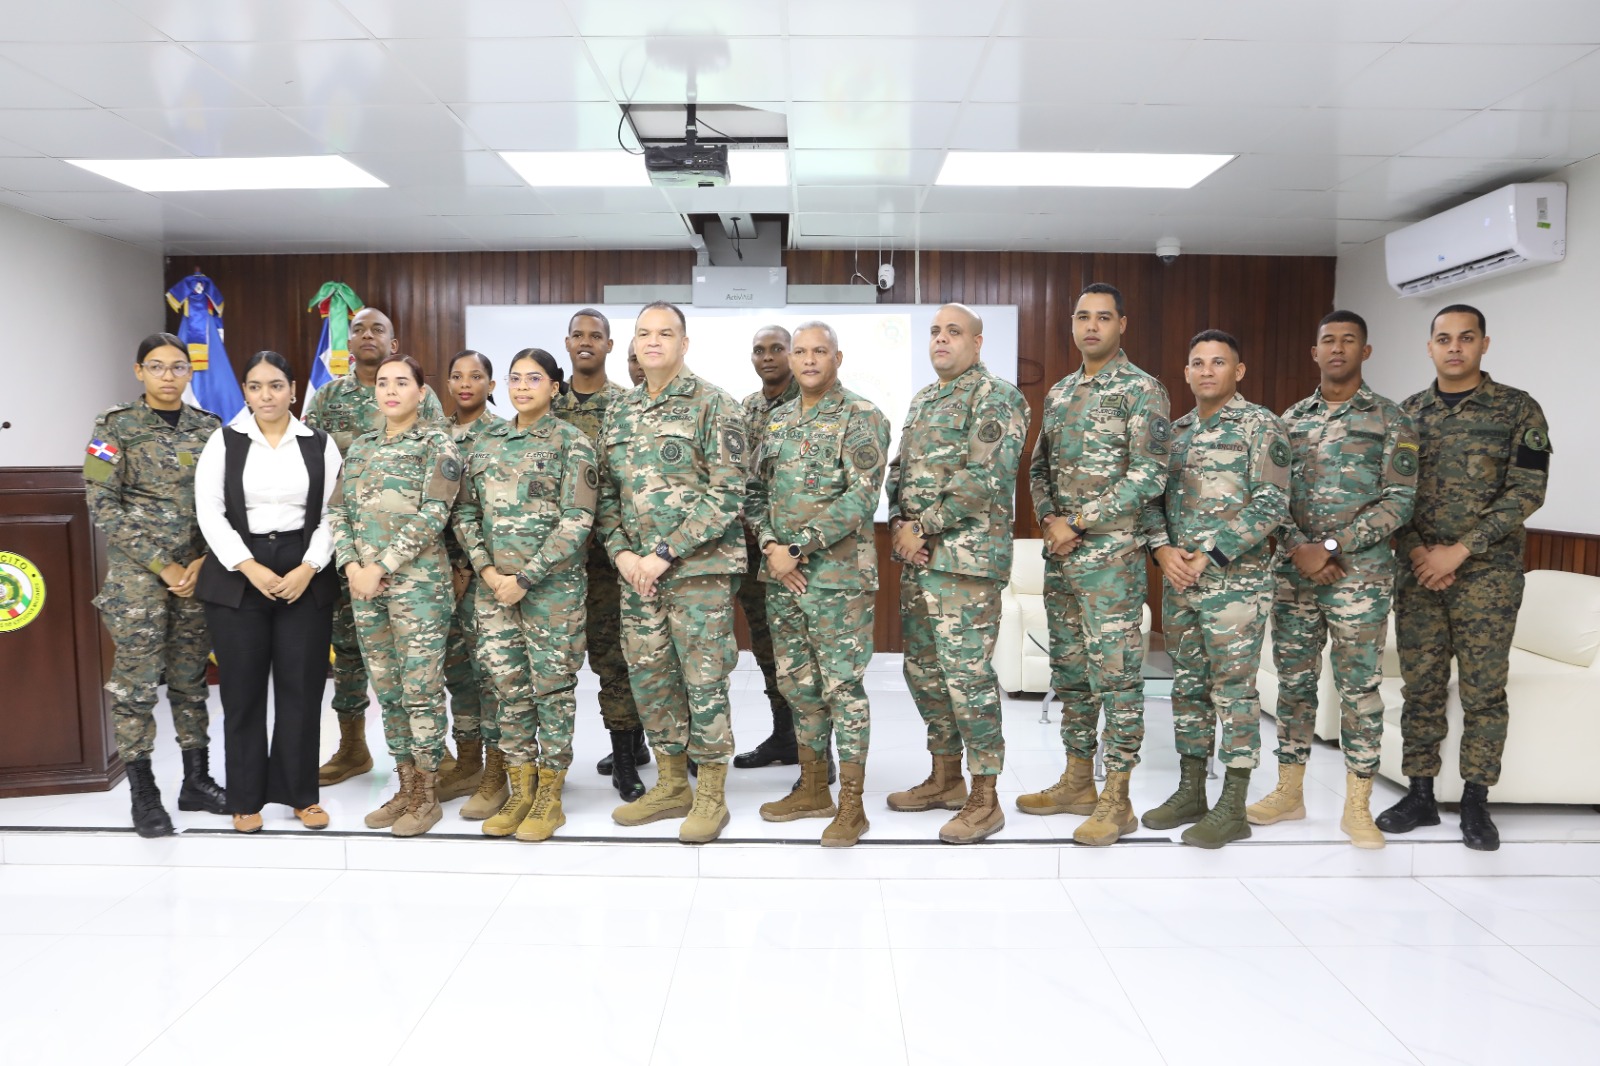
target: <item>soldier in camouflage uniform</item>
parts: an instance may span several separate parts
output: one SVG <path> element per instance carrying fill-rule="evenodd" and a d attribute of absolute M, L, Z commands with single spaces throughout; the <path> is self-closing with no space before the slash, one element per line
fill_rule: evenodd
<path fill-rule="evenodd" d="M 602 431 L 598 456 L 602 482 L 595 528 L 621 576 L 623 637 L 634 693 L 659 762 L 658 783 L 645 795 L 613 812 L 617 824 L 634 825 L 687 815 L 678 835 L 681 842 L 704 843 L 716 839 L 729 818 L 723 790 L 733 746 L 727 679 L 738 658 L 732 620 L 733 580 L 746 566 L 739 523 L 745 483 L 746 433 L 742 410 L 729 394 L 697 377 L 683 365 L 689 345 L 683 313 L 673 304 L 647 304 L 636 321 L 635 346 L 648 381 L 614 401 Z M 686 766 L 691 755 L 699 765 L 698 790 L 690 790 Z"/>
<path fill-rule="evenodd" d="M 1319 322 L 1313 356 L 1322 374 L 1319 389 L 1284 412 L 1292 449 L 1289 518 L 1277 533 L 1279 554 L 1273 610 L 1273 653 L 1280 688 L 1277 707 L 1279 780 L 1276 789 L 1245 811 L 1249 822 L 1258 826 L 1304 817 L 1303 780 L 1313 737 L 1323 647 L 1332 636 L 1331 662 L 1342 711 L 1341 745 L 1346 763 L 1346 799 L 1340 827 L 1358 848 L 1382 848 L 1385 842 L 1370 816 L 1370 792 L 1380 753 L 1384 704 L 1378 690 L 1394 577 L 1391 536 L 1412 514 L 1419 449 L 1411 421 L 1395 403 L 1373 392 L 1363 381 L 1362 366 L 1371 353 L 1365 320 L 1350 311 L 1334 311 Z"/>
<path fill-rule="evenodd" d="M 744 525 L 748 569 L 738 586 L 737 598 L 749 628 L 752 652 L 762 673 L 773 722 L 772 733 L 750 751 L 736 755 L 732 765 L 743 770 L 775 764 L 791 765 L 799 760 L 796 743 L 794 710 L 779 686 L 775 661 L 774 642 L 768 619 L 765 584 L 759 577 L 763 557 L 755 535 L 753 517 L 746 513 Z M 799 395 L 799 387 L 789 367 L 791 334 L 781 326 L 769 325 L 757 330 L 752 341 L 751 363 L 763 386 L 742 400 L 749 435 L 748 452 L 753 464 L 762 445 L 762 436 L 773 412 Z"/>
<path fill-rule="evenodd" d="M 878 581 L 873 520 L 879 498 L 890 436 L 887 420 L 875 405 L 837 384 L 841 357 L 835 332 L 823 322 L 808 322 L 797 329 L 789 359 L 800 395 L 767 415 L 749 484 L 747 514 L 766 564 L 746 580 L 765 587 L 781 687 L 796 711 L 801 780 L 786 798 L 760 807 L 761 816 L 769 822 L 833 816 L 821 839 L 823 846 L 853 846 L 869 827 L 861 802 L 870 733 L 870 709 L 863 682 L 873 651 L 873 606 Z M 836 807 L 828 788 L 827 751 L 836 732 L 840 759 L 841 793 Z"/>
<path fill-rule="evenodd" d="M 202 605 L 193 595 L 206 547 L 195 515 L 194 470 L 204 443 L 221 424 L 215 415 L 181 402 L 192 367 L 183 342 L 169 334 L 154 334 L 139 344 L 134 371 L 146 390 L 141 400 L 112 406 L 97 417 L 83 469 L 89 513 L 110 547 L 107 574 L 94 603 L 117 648 L 109 682 L 116 744 L 129 778 L 134 827 L 142 837 L 162 836 L 174 831 L 153 777 L 150 762 L 156 730 L 153 710 L 163 674 L 185 772 L 178 808 L 224 814 L 226 797 L 209 773 L 206 662 L 211 647 Z"/>
<path fill-rule="evenodd" d="M 969 307 L 947 303 L 935 315 L 930 332 L 930 358 L 939 380 L 915 394 L 886 480 L 893 553 L 906 565 L 901 587 L 905 677 L 925 723 L 934 769 L 923 783 L 888 797 L 889 808 L 899 811 L 960 810 L 939 832 L 943 842 L 962 845 L 986 838 L 1005 826 L 995 789 L 1004 761 L 1000 695 L 992 660 L 1001 612 L 1001 591 L 1012 563 L 1015 481 L 1027 429 L 1028 407 L 1017 387 L 994 376 L 981 361 L 982 321 Z M 970 795 L 960 772 L 963 745 L 973 782 Z"/>
<path fill-rule="evenodd" d="M 1073 832 L 1078 843 L 1107 846 L 1138 826 L 1128 795 L 1129 775 L 1138 762 L 1144 731 L 1142 610 L 1147 594 L 1146 563 L 1137 538 L 1140 512 L 1166 489 L 1170 406 L 1164 385 L 1132 364 L 1119 346 L 1127 325 L 1120 291 L 1098 282 L 1081 293 L 1073 317 L 1074 340 L 1083 357 L 1083 366 L 1050 389 L 1029 470 L 1032 500 L 1043 534 L 1046 564 L 1044 594 L 1049 629 L 1053 689 L 1062 701 L 1062 737 L 1067 756 L 1066 770 L 1053 787 L 1017 798 L 1018 810 L 1034 814 L 1076 813 L 1093 815 Z M 1104 705 L 1107 788 L 1097 796 L 1093 768 L 1097 718 Z"/>
<path fill-rule="evenodd" d="M 649 751 L 630 683 L 621 637 L 621 593 L 618 575 L 599 538 L 591 535 L 586 553 L 587 587 L 587 652 L 590 664 L 600 683 L 599 702 L 603 722 L 611 738 L 612 751 L 596 766 L 602 776 L 609 775 L 622 799 L 632 801 L 645 792 L 636 767 L 649 762 Z M 608 318 L 595 308 L 582 308 L 571 317 L 565 345 L 574 370 L 569 390 L 557 395 L 551 407 L 556 416 L 582 431 L 593 444 L 612 404 L 628 391 L 606 377 L 605 360 L 613 346 Z"/>
<path fill-rule="evenodd" d="M 492 426 L 467 460 L 467 472 L 453 527 L 477 574 L 478 659 L 499 694 L 499 742 L 510 776 L 509 795 L 501 811 L 483 823 L 485 835 L 536 842 L 549 839 L 566 821 L 562 804 L 563 785 L 572 757 L 572 737 L 576 714 L 576 672 L 584 657 L 587 579 L 583 556 L 592 525 L 599 483 L 593 446 L 583 431 L 552 416 L 549 405 L 562 387 L 562 373 L 548 352 L 529 348 L 513 359 L 508 374 L 508 391 L 518 417 Z"/>
<path fill-rule="evenodd" d="M 391 320 L 380 310 L 369 307 L 357 312 L 350 323 L 348 344 L 351 363 L 349 372 L 317 390 L 309 399 L 302 418 L 307 425 L 329 432 L 344 457 L 355 438 L 384 429 L 385 421 L 373 394 L 377 364 L 400 349 Z M 365 735 L 365 713 L 369 702 L 367 672 L 362 661 L 347 582 L 341 581 L 341 596 L 335 607 L 332 632 L 334 688 L 333 706 L 338 718 L 342 741 L 334 755 L 319 770 L 319 785 L 323 788 L 371 770 L 372 762 Z M 445 425 L 443 409 L 432 389 L 426 387 L 420 413 L 421 421 Z"/>
<path fill-rule="evenodd" d="M 1269 410 L 1247 402 L 1236 390 L 1245 370 L 1237 340 L 1222 331 L 1206 330 L 1194 337 L 1184 373 L 1199 406 L 1173 423 L 1168 482 L 1165 493 L 1145 508 L 1141 523 L 1145 539 L 1169 587 L 1163 599 L 1164 634 L 1175 672 L 1172 694 L 1176 746 L 1180 756 L 1180 783 L 1174 795 L 1142 818 L 1148 829 L 1169 829 L 1195 821 L 1182 835 L 1183 843 L 1213 849 L 1250 835 L 1244 804 L 1251 770 L 1259 763 L 1259 701 L 1255 680 L 1274 587 L 1269 539 L 1288 514 L 1288 480 L 1292 454 L 1282 422 Z M 1221 721 L 1220 761 L 1228 768 L 1217 806 L 1206 809 L 1205 768 Z"/>
<path fill-rule="evenodd" d="M 416 836 L 436 825 L 442 815 L 436 792 L 438 767 L 445 750 L 446 719 L 442 682 L 446 640 L 454 606 L 449 564 L 442 536 L 458 491 L 462 468 L 458 451 L 447 428 L 420 419 L 424 380 L 421 368 L 409 356 L 392 356 L 377 367 L 375 391 L 386 418 L 385 429 L 359 437 L 348 450 L 339 485 L 328 504 L 337 562 L 350 584 L 359 641 L 381 709 L 385 738 L 401 779 L 397 795 L 365 817 L 368 828 L 390 828 L 395 836 Z"/>
<path fill-rule="evenodd" d="M 1402 403 L 1419 431 L 1421 456 L 1414 514 L 1397 539 L 1402 564 L 1396 587 L 1396 634 L 1404 683 L 1402 721 L 1403 769 L 1410 779 L 1409 794 L 1376 820 L 1386 833 L 1439 823 L 1432 785 L 1441 768 L 1440 746 L 1447 733 L 1446 708 L 1451 658 L 1456 659 L 1464 723 L 1460 749 L 1460 773 L 1464 783 L 1459 815 L 1465 844 L 1476 850 L 1496 850 L 1500 837 L 1487 809 L 1487 790 L 1498 781 L 1509 715 L 1505 691 L 1511 638 L 1522 597 L 1526 519 L 1544 502 L 1551 451 L 1548 426 L 1540 405 L 1527 393 L 1492 380 L 1480 367 L 1489 344 L 1483 313 L 1467 305 L 1450 305 L 1436 314 L 1431 327 L 1429 353 L 1438 373 L 1436 383 Z"/>

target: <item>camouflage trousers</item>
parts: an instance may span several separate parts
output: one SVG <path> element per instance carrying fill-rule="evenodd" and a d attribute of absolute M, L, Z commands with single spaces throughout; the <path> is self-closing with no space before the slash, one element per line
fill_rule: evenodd
<path fill-rule="evenodd" d="M 759 577 L 765 558 L 751 537 L 746 536 L 747 572 L 737 579 L 736 598 L 747 622 L 751 641 L 751 649 L 764 679 L 764 691 L 769 702 L 775 709 L 782 708 L 792 713 L 792 709 L 786 704 L 784 690 L 779 683 L 773 634 L 769 618 L 769 606 L 764 583 Z"/>
<path fill-rule="evenodd" d="M 646 600 L 625 583 L 621 584 L 623 642 L 635 698 L 652 747 L 670 754 L 686 752 L 700 764 L 728 762 L 734 750 L 727 680 L 738 659 L 733 624 L 732 575 L 710 574 L 661 579 L 652 598 Z"/>
<path fill-rule="evenodd" d="M 640 728 L 641 721 L 630 683 L 627 662 L 622 649 L 621 596 L 618 573 L 597 537 L 591 541 L 587 554 L 586 642 L 589 665 L 600 681 L 599 701 L 603 722 L 607 730 L 616 731 Z"/>
<path fill-rule="evenodd" d="M 336 713 L 341 716 L 364 715 L 369 705 L 368 674 L 362 655 L 347 577 L 341 571 L 338 576 L 340 596 L 334 608 L 332 634 L 334 690 L 332 705 Z"/>
<path fill-rule="evenodd" d="M 1309 758 L 1317 711 L 1323 647 L 1332 636 L 1330 660 L 1341 709 L 1341 745 L 1347 769 L 1361 777 L 1371 777 L 1377 770 L 1381 747 L 1384 705 L 1378 689 L 1381 678 L 1381 653 L 1386 638 L 1393 583 L 1392 565 L 1378 566 L 1357 564 L 1341 582 L 1323 587 L 1303 578 L 1292 566 L 1277 571 L 1272 614 L 1273 652 L 1279 687 L 1276 714 L 1279 739 L 1276 756 L 1281 764 L 1305 764 Z"/>
<path fill-rule="evenodd" d="M 1474 564 L 1471 559 L 1456 572 L 1456 582 L 1442 592 L 1429 591 L 1418 584 L 1408 565 L 1402 563 L 1396 585 L 1395 619 L 1398 650 L 1404 683 L 1402 719 L 1403 771 L 1407 776 L 1436 777 L 1441 769 L 1440 747 L 1448 731 L 1446 712 L 1451 658 L 1456 659 L 1463 721 L 1458 771 L 1465 782 L 1492 786 L 1498 782 L 1510 715 L 1505 690 L 1514 624 L 1523 596 L 1524 574 L 1511 566 Z"/>
<path fill-rule="evenodd" d="M 781 691 L 794 711 L 797 741 L 825 760 L 830 734 L 836 735 L 839 761 L 864 765 L 870 744 L 870 707 L 864 688 L 864 674 L 874 651 L 873 608 L 876 593 L 871 590 L 825 589 L 809 583 L 804 593 L 797 595 L 778 582 L 759 582 L 746 578 L 752 584 L 764 585 Z"/>
<path fill-rule="evenodd" d="M 449 696 L 451 731 L 459 746 L 462 741 L 475 741 L 482 738 L 492 743 L 497 739 L 494 688 L 488 676 L 480 668 L 475 652 L 478 637 L 475 598 L 482 579 L 474 574 L 456 604 L 447 636 L 443 674 L 444 684 Z"/>
<path fill-rule="evenodd" d="M 534 763 L 543 768 L 566 769 L 571 763 L 576 711 L 576 672 L 585 654 L 585 605 L 587 584 L 585 567 L 576 562 L 550 573 L 516 605 L 501 605 L 483 582 L 477 582 L 475 606 L 478 623 L 477 659 L 484 674 L 492 680 L 498 703 L 497 741 L 510 766 Z"/>
<path fill-rule="evenodd" d="M 112 697 L 112 715 L 118 752 L 124 762 L 151 757 L 156 731 L 154 713 L 158 685 L 164 673 L 178 746 L 186 750 L 208 746 L 208 726 L 206 667 L 211 645 L 201 600 L 173 596 L 159 577 L 137 566 L 114 561 L 94 603 L 116 646 L 113 670 L 104 688 Z"/>
<path fill-rule="evenodd" d="M 1003 770 L 1004 750 L 998 681 L 992 661 L 1001 615 L 1001 581 L 908 566 L 903 569 L 900 601 L 904 650 L 903 673 L 927 729 L 929 752 L 936 755 L 960 755 L 965 746 L 967 767 L 973 775 L 997 775 Z"/>
<path fill-rule="evenodd" d="M 447 566 L 413 561 L 389 577 L 387 589 L 375 599 L 352 601 L 361 648 L 382 713 L 383 730 L 389 752 L 396 760 L 413 759 L 420 770 L 435 771 L 444 753 L 447 728 L 442 677 L 446 642 L 454 604 Z"/>
<path fill-rule="evenodd" d="M 1089 568 L 1074 567 L 1070 558 L 1050 557 L 1045 563 L 1044 600 L 1048 624 L 1052 687 L 1062 702 L 1061 736 L 1067 755 L 1092 760 L 1096 746 L 1096 728 L 1102 706 L 1105 713 L 1105 767 L 1112 772 L 1131 771 L 1138 763 L 1144 732 L 1142 608 L 1148 591 L 1144 555 L 1134 546 L 1122 556 Z"/>
<path fill-rule="evenodd" d="M 1166 645 L 1175 667 L 1172 694 L 1176 749 L 1180 755 L 1206 758 L 1212 754 L 1218 720 L 1222 723 L 1218 758 L 1226 768 L 1254 768 L 1260 764 L 1260 704 L 1256 681 L 1263 639 L 1273 597 L 1273 573 L 1267 566 L 1240 569 L 1209 567 L 1194 586 L 1180 593 L 1167 586 L 1163 599 L 1163 625 Z"/>

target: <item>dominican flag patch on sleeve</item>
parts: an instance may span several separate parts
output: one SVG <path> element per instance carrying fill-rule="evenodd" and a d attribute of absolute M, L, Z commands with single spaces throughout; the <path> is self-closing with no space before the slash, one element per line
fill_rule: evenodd
<path fill-rule="evenodd" d="M 120 459 L 120 450 L 116 445 L 94 438 L 87 447 L 88 456 L 110 463 L 114 464 Z"/>

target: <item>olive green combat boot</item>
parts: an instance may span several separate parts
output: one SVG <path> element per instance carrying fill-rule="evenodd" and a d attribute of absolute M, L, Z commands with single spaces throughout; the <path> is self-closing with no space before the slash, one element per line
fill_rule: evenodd
<path fill-rule="evenodd" d="M 430 771 L 417 768 L 414 773 L 413 787 L 405 813 L 396 820 L 391 828 L 392 835 L 399 837 L 410 837 L 424 834 L 442 819 L 442 810 L 437 797 L 437 771 Z"/>
<path fill-rule="evenodd" d="M 799 747 L 800 779 L 795 788 L 783 799 L 762 804 L 759 809 L 760 816 L 768 822 L 784 822 L 807 818 L 831 818 L 838 813 L 827 783 L 827 762 L 806 745 Z"/>
<path fill-rule="evenodd" d="M 1154 830 L 1167 830 L 1199 820 L 1207 814 L 1208 809 L 1205 788 L 1205 758 L 1196 756 L 1180 756 L 1180 783 L 1174 794 L 1161 804 L 1142 815 L 1142 822 L 1145 827 Z"/>
<path fill-rule="evenodd" d="M 972 779 L 971 792 L 961 810 L 940 830 L 939 839 L 946 844 L 970 844 L 983 840 L 1002 829 L 1006 822 L 996 793 L 997 775 L 975 774 Z"/>
<path fill-rule="evenodd" d="M 1376 825 L 1370 811 L 1370 798 L 1373 784 L 1372 777 L 1363 778 L 1347 770 L 1346 795 L 1340 827 L 1350 838 L 1353 845 L 1359 848 L 1376 850 L 1386 847 L 1386 838 Z"/>
<path fill-rule="evenodd" d="M 508 785 L 507 797 L 499 811 L 482 823 L 483 834 L 494 837 L 504 837 L 513 835 L 527 816 L 533 805 L 537 786 L 538 774 L 537 767 L 531 763 L 507 767 Z"/>
<path fill-rule="evenodd" d="M 340 743 L 335 753 L 318 770 L 319 786 L 326 787 L 370 771 L 373 767 L 373 761 L 365 738 L 365 714 L 346 715 L 340 714 L 337 718 L 340 731 Z"/>
<path fill-rule="evenodd" d="M 730 814 L 725 804 L 724 787 L 729 765 L 724 763 L 701 763 L 691 810 L 680 827 L 679 838 L 681 843 L 703 844 L 714 841 L 729 822 Z M 821 768 L 825 783 L 826 764 L 818 763 Z"/>
<path fill-rule="evenodd" d="M 1183 832 L 1181 839 L 1184 844 L 1207 849 L 1217 849 L 1228 843 L 1250 837 L 1251 829 L 1245 814 L 1245 801 L 1251 769 L 1230 767 L 1226 770 L 1221 794 L 1215 806 L 1198 822 Z"/>
<path fill-rule="evenodd" d="M 1278 765 L 1278 783 L 1275 789 L 1256 803 L 1246 807 L 1246 817 L 1252 825 L 1269 825 L 1280 821 L 1305 819 L 1306 815 L 1303 794 L 1303 782 L 1306 770 L 1306 764 L 1280 763 Z"/>
<path fill-rule="evenodd" d="M 562 792 L 567 770 L 542 767 L 537 770 L 537 792 L 528 814 L 517 828 L 515 835 L 517 840 L 525 842 L 541 842 L 549 839 L 566 821 L 562 804 Z"/>
<path fill-rule="evenodd" d="M 484 755 L 484 742 L 481 738 L 465 739 L 458 742 L 458 754 L 449 769 L 441 762 L 439 773 L 438 795 L 441 802 L 469 795 L 475 792 L 481 783 L 486 767 Z"/>
<path fill-rule="evenodd" d="M 1040 792 L 1021 795 L 1017 798 L 1016 805 L 1019 812 L 1036 815 L 1070 814 L 1085 815 L 1095 812 L 1098 797 L 1095 786 L 1092 760 L 1069 755 L 1066 769 L 1057 783 Z"/>
<path fill-rule="evenodd" d="M 390 828 L 403 815 L 409 804 L 415 776 L 415 763 L 409 759 L 397 762 L 396 767 L 399 783 L 397 793 L 376 810 L 365 816 L 364 823 L 369 828 L 375 829 Z"/>
<path fill-rule="evenodd" d="M 614 810 L 612 816 L 615 823 L 624 826 L 636 826 L 671 818 L 683 818 L 689 814 L 694 801 L 694 795 L 688 783 L 688 755 L 684 752 L 673 754 L 657 752 L 658 774 L 656 784 L 641 797 Z"/>
<path fill-rule="evenodd" d="M 824 830 L 820 842 L 823 847 L 853 847 L 871 826 L 865 815 L 862 800 L 864 785 L 864 763 L 840 762 L 839 767 L 840 791 L 836 817 Z"/>
<path fill-rule="evenodd" d="M 1108 772 L 1106 782 L 1091 816 L 1074 830 L 1073 839 L 1078 843 L 1093 846 L 1106 846 L 1135 831 L 1139 823 L 1129 800 L 1130 771 Z"/>
<path fill-rule="evenodd" d="M 495 745 L 489 748 L 485 756 L 483 772 L 477 789 L 466 801 L 460 810 L 461 817 L 470 820 L 484 820 L 498 812 L 509 796 L 507 775 L 503 752 Z"/>
<path fill-rule="evenodd" d="M 889 809 L 901 812 L 919 812 L 937 809 L 960 810 L 968 798 L 967 786 L 962 773 L 962 758 L 961 754 L 947 755 L 934 754 L 932 758 L 932 769 L 929 777 L 922 783 L 906 791 L 892 793 L 886 798 Z"/>

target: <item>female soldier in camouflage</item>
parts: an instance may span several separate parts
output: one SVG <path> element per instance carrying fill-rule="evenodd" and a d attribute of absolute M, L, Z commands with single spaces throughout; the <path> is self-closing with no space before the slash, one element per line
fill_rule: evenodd
<path fill-rule="evenodd" d="M 349 580 L 360 647 L 382 710 L 385 738 L 401 779 L 398 794 L 364 819 L 369 828 L 390 828 L 395 836 L 414 836 L 428 831 L 442 816 L 436 793 L 437 770 L 444 748 L 445 717 L 441 685 L 446 639 L 453 608 L 448 562 L 441 535 L 456 497 L 462 470 L 458 451 L 447 430 L 418 420 L 425 384 L 421 367 L 408 355 L 390 355 L 378 366 L 375 393 L 386 427 L 358 438 L 348 450 L 341 481 L 328 505 L 338 563 Z"/>
<path fill-rule="evenodd" d="M 587 579 L 583 550 L 592 526 L 599 485 L 594 449 L 585 433 L 549 413 L 552 400 L 567 387 L 553 356 L 538 348 L 517 353 L 508 372 L 509 395 L 518 415 L 487 429 L 470 457 L 453 529 L 479 577 L 475 607 L 480 667 L 497 687 L 500 743 L 510 777 L 510 795 L 500 812 L 483 823 L 485 835 L 543 842 L 565 823 L 560 796 L 570 761 L 576 706 L 576 670 L 584 658 Z"/>

